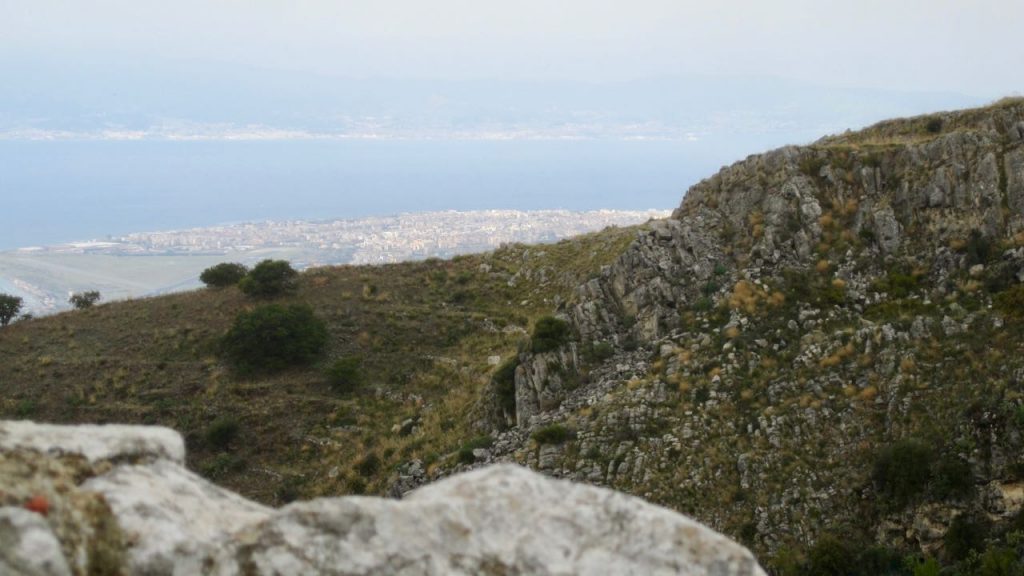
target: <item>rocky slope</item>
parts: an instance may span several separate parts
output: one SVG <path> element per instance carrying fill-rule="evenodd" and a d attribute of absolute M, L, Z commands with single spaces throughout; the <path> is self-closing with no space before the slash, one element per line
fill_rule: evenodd
<path fill-rule="evenodd" d="M 839 533 L 856 550 L 882 546 L 896 555 L 935 556 L 952 565 L 999 543 L 1018 525 L 1024 487 L 1024 332 L 1024 100 L 1008 100 L 987 108 L 883 123 L 871 128 L 746 158 L 693 187 L 670 219 L 652 224 L 616 261 L 580 287 L 558 311 L 577 335 L 554 352 L 520 353 L 514 373 L 515 402 L 502 405 L 506 417 L 485 420 L 495 439 L 480 461 L 511 460 L 561 476 L 627 490 L 697 516 L 778 561 L 776 572 L 807 570 L 812 545 Z M 974 538 L 965 552 L 958 541 L 965 525 Z M 495 393 L 489 405 L 503 404 Z"/>
<path fill-rule="evenodd" d="M 302 274 L 298 292 L 277 301 L 307 303 L 330 325 L 331 341 L 323 359 L 312 365 L 252 378 L 234 376 L 216 354 L 217 342 L 236 314 L 254 305 L 235 290 L 209 291 L 121 304 L 15 324 L 0 332 L 0 415 L 66 422 L 162 423 L 185 433 L 190 464 L 204 475 L 266 505 L 281 505 L 299 496 L 406 493 L 423 484 L 495 462 L 514 462 L 556 477 L 616 488 L 687 514 L 744 543 L 776 574 L 910 574 L 932 561 L 960 574 L 1014 574 L 1024 568 L 1024 101 L 1018 98 L 983 108 L 895 121 L 744 159 L 692 188 L 670 219 L 544 246 L 509 246 L 488 254 L 396 266 L 319 269 Z M 333 358 L 362 358 L 363 381 L 350 390 L 331 390 L 322 372 Z"/>
<path fill-rule="evenodd" d="M 758 576 L 764 574 L 748 550 L 678 514 L 608 490 L 549 479 L 513 465 L 496 466 L 451 478 L 417 491 L 401 502 L 361 497 L 325 499 L 296 503 L 274 511 L 215 486 L 183 468 L 184 442 L 170 429 L 121 426 L 58 427 L 21 421 L 0 421 L 0 573 L 30 576 L 80 574 L 268 574 L 645 574 L 665 574 Z"/>

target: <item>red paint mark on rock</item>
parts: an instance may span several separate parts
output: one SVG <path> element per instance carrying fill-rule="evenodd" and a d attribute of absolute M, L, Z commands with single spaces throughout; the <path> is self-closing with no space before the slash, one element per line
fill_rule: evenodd
<path fill-rule="evenodd" d="M 42 515 L 47 516 L 50 508 L 50 504 L 44 496 L 36 495 L 30 499 L 24 504 L 24 508 Z"/>

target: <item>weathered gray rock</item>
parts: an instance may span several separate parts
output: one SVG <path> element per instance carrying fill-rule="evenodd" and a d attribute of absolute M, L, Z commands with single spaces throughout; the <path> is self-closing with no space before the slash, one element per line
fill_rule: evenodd
<path fill-rule="evenodd" d="M 92 464 L 105 460 L 126 461 L 164 459 L 180 464 L 184 464 L 185 452 L 184 441 L 178 433 L 168 428 L 116 425 L 51 426 L 38 424 L 28 421 L 0 421 L 0 451 L 31 451 L 50 455 L 75 454 L 83 457 Z"/>
<path fill-rule="evenodd" d="M 724 537 L 680 515 L 612 491 L 548 478 L 516 466 L 499 465 L 456 476 L 422 488 L 401 502 L 367 498 L 325 499 L 288 506 L 247 532 L 238 548 L 230 549 L 218 565 L 219 572 L 233 575 L 242 565 L 257 574 L 313 573 L 332 574 L 637 574 L 748 575 L 764 574 L 748 551 Z"/>
<path fill-rule="evenodd" d="M 273 510 L 252 502 L 208 482 L 177 464 L 167 460 L 159 460 L 149 465 L 133 465 L 119 466 L 108 473 L 87 481 L 82 488 L 102 494 L 110 505 L 128 540 L 135 543 L 128 549 L 130 567 L 136 573 L 185 575 L 202 573 L 204 567 L 228 542 L 234 532 L 242 527 L 267 518 Z"/>
<path fill-rule="evenodd" d="M 44 518 L 38 514 L 21 508 L 3 507 L 0 511 L 0 574 L 28 576 L 62 576 L 72 574 L 61 550 L 59 542 Z"/>
<path fill-rule="evenodd" d="M 143 427 L 67 427 L 5 422 L 0 424 L 0 458 L 17 461 L 27 454 L 38 461 L 69 459 L 81 463 L 84 456 L 100 464 L 83 470 L 84 482 L 51 494 L 53 509 L 70 506 L 60 498 L 65 491 L 101 495 L 118 526 L 125 554 L 104 554 L 105 568 L 130 574 L 176 575 L 391 574 L 670 574 L 759 576 L 764 574 L 749 551 L 716 532 L 674 512 L 610 490 L 552 479 L 516 466 L 502 465 L 475 470 L 416 490 L 401 501 L 362 497 L 320 499 L 271 510 L 215 486 L 181 467 L 180 438 L 168 430 Z M 85 574 L 98 556 L 65 557 L 68 541 L 93 533 L 94 527 L 83 520 L 77 531 L 54 531 L 51 518 L 19 508 L 0 507 L 0 572 L 48 575 Z M 29 493 L 37 487 L 0 486 Z M 45 465 L 36 481 L 46 485 Z"/>

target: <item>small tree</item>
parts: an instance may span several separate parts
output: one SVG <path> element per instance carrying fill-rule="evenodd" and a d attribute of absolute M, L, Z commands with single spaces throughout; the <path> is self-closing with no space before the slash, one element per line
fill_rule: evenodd
<path fill-rule="evenodd" d="M 206 286 L 214 288 L 222 288 L 236 285 L 245 277 L 248 272 L 248 268 L 242 264 L 238 263 L 221 263 L 204 270 L 200 275 L 200 279 Z"/>
<path fill-rule="evenodd" d="M 85 292 L 72 294 L 68 302 L 73 305 L 75 309 L 80 310 L 90 308 L 102 298 L 98 291 L 87 291 Z"/>
<path fill-rule="evenodd" d="M 8 294 L 0 294 L 0 326 L 6 327 L 19 313 L 23 305 L 23 299 L 19 297 Z"/>
<path fill-rule="evenodd" d="M 327 341 L 327 329 L 325 323 L 314 315 L 312 308 L 305 305 L 293 305 L 286 307 L 278 305 L 263 305 L 250 312 L 243 312 L 238 315 L 232 327 L 221 340 L 221 352 L 240 373 L 270 372 L 310 361 L 322 351 Z"/>
<path fill-rule="evenodd" d="M 359 384 L 362 378 L 360 369 L 361 359 L 353 356 L 354 357 L 347 357 L 336 360 L 328 369 L 326 373 L 330 385 L 336 392 L 349 392 Z"/>
<path fill-rule="evenodd" d="M 260 261 L 239 283 L 240 289 L 247 295 L 257 297 L 273 297 L 295 289 L 297 273 L 286 260 L 267 260 Z"/>
<path fill-rule="evenodd" d="M 570 338 L 571 330 L 568 323 L 560 319 L 550 316 L 539 318 L 536 323 L 533 332 L 531 342 L 531 350 L 535 353 L 541 353 L 555 350 L 567 342 Z"/>
<path fill-rule="evenodd" d="M 932 478 L 931 468 L 934 454 L 930 447 L 916 439 L 904 439 L 882 449 L 876 457 L 873 473 L 874 480 L 880 492 L 886 496 L 899 507 L 904 506 L 917 496 L 923 492 Z"/>

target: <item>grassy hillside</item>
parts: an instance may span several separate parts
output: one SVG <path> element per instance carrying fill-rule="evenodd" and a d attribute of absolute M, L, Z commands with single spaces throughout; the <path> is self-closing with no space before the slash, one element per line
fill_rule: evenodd
<path fill-rule="evenodd" d="M 163 297 L 99 305 L 95 308 L 16 323 L 0 332 L 0 418 L 23 418 L 59 423 L 116 422 L 169 425 L 186 435 L 191 467 L 219 483 L 266 503 L 279 503 L 301 496 L 382 491 L 393 466 L 414 457 L 430 464 L 457 457 L 458 449 L 473 439 L 471 425 L 480 393 L 494 367 L 488 357 L 512 355 L 535 319 L 621 253 L 637 233 L 637 228 L 611 229 L 550 245 L 506 247 L 487 254 L 396 265 L 320 268 L 302 273 L 297 293 L 274 301 L 308 303 L 329 326 L 329 348 L 316 364 L 265 377 L 237 378 L 217 357 L 218 342 L 237 314 L 258 304 L 234 288 L 188 292 Z M 351 392 L 335 392 L 326 382 L 324 370 L 335 358 L 354 357 L 361 359 L 361 383 Z"/>

